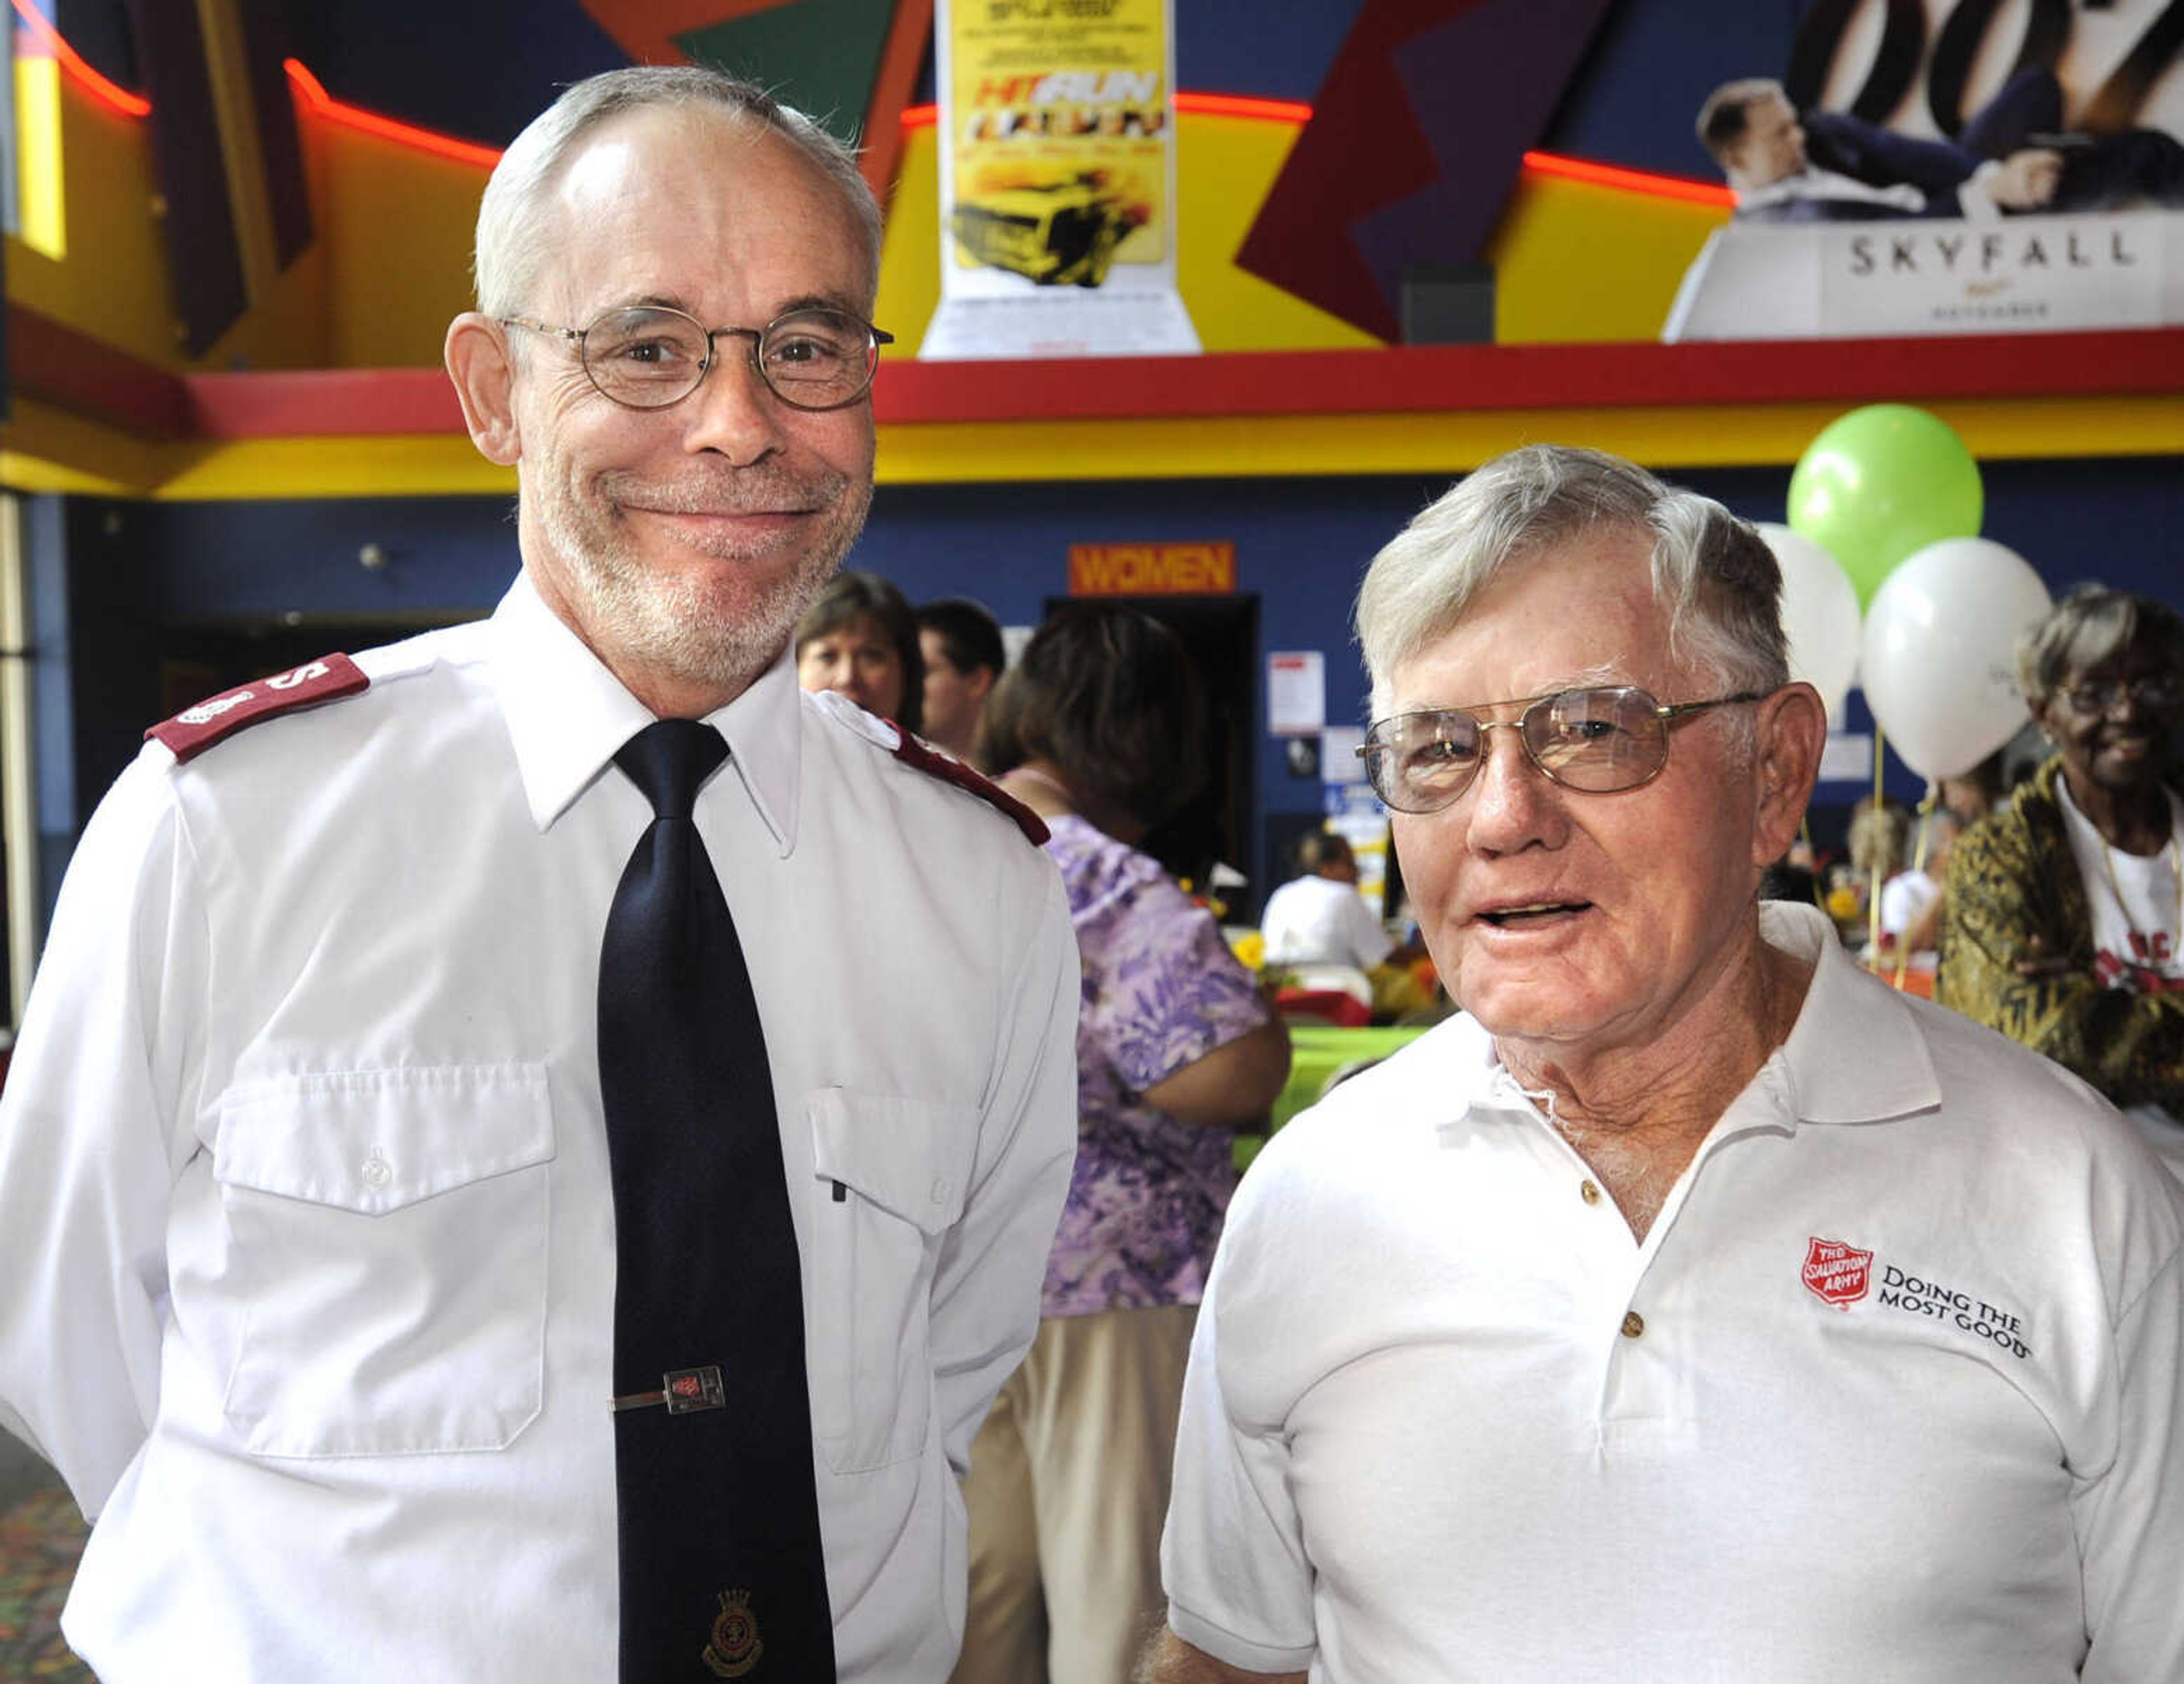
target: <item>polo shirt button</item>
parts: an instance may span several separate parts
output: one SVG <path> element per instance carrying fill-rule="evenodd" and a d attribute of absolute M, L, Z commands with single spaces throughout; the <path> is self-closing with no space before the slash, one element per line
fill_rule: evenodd
<path fill-rule="evenodd" d="M 1581 1199 L 1588 1205 L 1596 1205 L 1602 1198 L 1601 1188 L 1592 1180 L 1588 1179 L 1582 1180 L 1579 1190 Z"/>
<path fill-rule="evenodd" d="M 391 1164 L 375 1147 L 361 1167 L 361 1177 L 367 1186 L 375 1190 L 383 1189 L 392 1179 L 393 1172 Z"/>
<path fill-rule="evenodd" d="M 1621 1325 L 1621 1332 L 1625 1338 L 1635 1339 L 1641 1336 L 1645 1330 L 1645 1322 L 1641 1315 L 1634 1310 L 1626 1313 Z"/>

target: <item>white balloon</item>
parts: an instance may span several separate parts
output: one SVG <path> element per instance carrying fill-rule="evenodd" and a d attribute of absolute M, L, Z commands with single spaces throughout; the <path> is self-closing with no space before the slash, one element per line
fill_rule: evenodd
<path fill-rule="evenodd" d="M 1761 522 L 1756 527 L 1776 558 L 1783 576 L 1781 613 L 1792 678 L 1811 683 L 1825 700 L 1831 724 L 1841 722 L 1847 693 L 1856 675 L 1861 645 L 1860 611 L 1855 586 L 1831 553 L 1813 540 L 1780 524 Z"/>
<path fill-rule="evenodd" d="M 1878 725 L 1904 763 L 1930 780 L 1960 775 L 2005 744 L 2029 717 L 2017 684 L 2014 651 L 2019 637 L 2053 605 L 2049 592 L 2031 565 L 2005 546 L 1985 538 L 1958 537 L 1937 541 L 1910 555 L 1884 579 L 1867 610 L 1861 666 L 1865 697 Z"/>

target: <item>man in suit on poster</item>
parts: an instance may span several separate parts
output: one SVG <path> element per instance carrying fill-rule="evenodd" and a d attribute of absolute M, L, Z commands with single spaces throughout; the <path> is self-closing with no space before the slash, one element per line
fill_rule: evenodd
<path fill-rule="evenodd" d="M 2184 204 L 2184 146 L 2166 132 L 2143 128 L 2099 137 L 2062 133 L 2062 92 L 2052 71 L 2035 66 L 2020 71 L 1951 139 L 1931 140 L 1897 132 L 1847 113 L 1795 109 L 1780 83 L 1758 77 L 1725 83 L 1707 99 L 1697 118 L 1697 134 L 1737 194 L 1739 219 L 1779 221 L 1849 220 L 1903 216 L 1991 219 L 2005 213 L 2093 211 L 2145 201 L 2164 206 Z"/>

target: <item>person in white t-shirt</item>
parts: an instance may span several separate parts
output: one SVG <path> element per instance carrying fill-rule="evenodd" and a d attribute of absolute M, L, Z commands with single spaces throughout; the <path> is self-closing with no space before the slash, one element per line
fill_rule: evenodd
<path fill-rule="evenodd" d="M 1483 465 L 1379 552 L 1357 612 L 1377 716 L 1363 745 L 1429 949 L 1464 1012 L 1355 1078 L 1273 1137 L 1232 1203 L 1193 1338 L 1162 1561 L 1170 1627 L 1149 1676 L 1159 1684 L 1629 1681 L 2031 1684 L 2184 1679 L 2184 1195 L 2113 1107 L 2076 1078 L 1961 1018 L 1860 972 L 1816 909 L 1757 902 L 1760 874 L 1797 834 L 1827 732 L 1820 697 L 1789 675 L 1778 567 L 1759 534 L 1719 505 L 1599 453 L 1536 445 Z"/>
<path fill-rule="evenodd" d="M 2184 617 L 2164 602 L 2089 584 L 2069 592 L 2020 644 L 2020 682 L 2033 715 L 2059 750 L 1996 813 L 1968 832 L 1953 851 L 1936 998 L 2022 1041 L 2075 1071 L 2126 1110 L 2173 1168 L 2184 1175 L 2184 806 L 2176 789 L 2177 728 L 2184 719 Z"/>

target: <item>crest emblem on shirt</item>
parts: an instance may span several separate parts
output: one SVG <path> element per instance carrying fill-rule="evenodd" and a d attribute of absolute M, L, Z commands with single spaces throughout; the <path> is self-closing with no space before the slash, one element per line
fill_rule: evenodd
<path fill-rule="evenodd" d="M 1823 1302 L 1842 1310 L 1866 1296 L 1870 1288 L 1873 1252 L 1854 1247 L 1845 1242 L 1814 1236 L 1808 1240 L 1808 1250 L 1800 1274 L 1804 1285 Z"/>
<path fill-rule="evenodd" d="M 719 1678 L 738 1678 L 750 1673 L 763 1654 L 763 1646 L 759 1637 L 756 1621 L 749 1607 L 749 1592 L 738 1589 L 720 1592 L 720 1611 L 711 1627 L 710 1638 L 701 1656 L 708 1667 Z"/>

